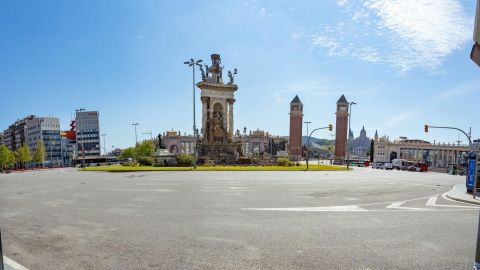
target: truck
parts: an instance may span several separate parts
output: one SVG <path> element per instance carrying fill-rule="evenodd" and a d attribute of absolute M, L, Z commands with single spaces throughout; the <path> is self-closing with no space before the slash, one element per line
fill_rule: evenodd
<path fill-rule="evenodd" d="M 393 169 L 402 170 L 407 170 L 408 166 L 408 162 L 406 160 L 398 159 L 393 159 L 391 163 L 392 163 L 393 167 Z"/>

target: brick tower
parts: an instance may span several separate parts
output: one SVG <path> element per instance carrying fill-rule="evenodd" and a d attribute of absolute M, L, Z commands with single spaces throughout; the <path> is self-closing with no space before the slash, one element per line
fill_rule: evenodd
<path fill-rule="evenodd" d="M 297 94 L 290 104 L 290 124 L 289 145 L 287 150 L 291 153 L 293 161 L 299 161 L 302 156 L 302 134 L 303 112 L 303 105 Z"/>
<path fill-rule="evenodd" d="M 348 120 L 349 113 L 348 112 L 348 108 L 349 104 L 343 94 L 337 102 L 336 119 L 336 123 L 335 146 L 335 157 L 346 157 L 346 142 L 347 138 Z"/>

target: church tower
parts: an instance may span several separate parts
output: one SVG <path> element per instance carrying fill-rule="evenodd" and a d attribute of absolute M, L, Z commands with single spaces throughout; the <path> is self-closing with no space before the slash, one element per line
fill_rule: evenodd
<path fill-rule="evenodd" d="M 299 161 L 302 156 L 302 134 L 303 112 L 303 105 L 297 94 L 290 104 L 290 128 L 289 141 L 289 145 L 287 150 L 291 153 L 293 161 Z"/>
<path fill-rule="evenodd" d="M 376 129 L 374 140 L 376 142 L 378 142 L 378 133 Z"/>
<path fill-rule="evenodd" d="M 349 104 L 343 94 L 337 102 L 336 119 L 335 147 L 335 157 L 346 157 L 346 143 L 347 139 L 348 121 L 348 115 L 349 117 L 348 108 Z"/>

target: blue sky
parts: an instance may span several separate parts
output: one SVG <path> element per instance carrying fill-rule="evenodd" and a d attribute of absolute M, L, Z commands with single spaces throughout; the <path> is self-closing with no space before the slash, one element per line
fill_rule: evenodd
<path fill-rule="evenodd" d="M 276 135 L 289 135 L 289 103 L 297 94 L 304 104 L 304 121 L 311 121 L 309 129 L 335 124 L 335 104 L 341 95 L 358 104 L 353 107 L 351 127 L 357 137 L 363 125 L 371 138 L 376 131 L 393 139 L 401 136 L 432 141 L 452 142 L 458 139 L 459 131 L 431 129 L 428 134 L 424 132 L 424 124 L 456 127 L 467 130 L 471 127 L 474 139 L 480 137 L 480 122 L 477 117 L 480 98 L 480 69 L 470 59 L 475 11 L 475 1 L 445 0 L 387 0 L 257 1 L 51 1 L 1 1 L 0 6 L 0 130 L 4 130 L 17 119 L 30 115 L 60 117 L 62 129 L 68 129 L 72 113 L 78 108 L 100 111 L 101 133 L 106 133 L 107 150 L 113 146 L 123 148 L 135 145 L 134 123 L 138 123 L 138 140 L 150 138 L 142 133 L 152 131 L 154 135 L 171 129 L 192 134 L 192 70 L 182 63 L 192 58 L 211 64 L 210 54 L 220 53 L 225 70 L 239 69 L 236 78 L 235 129 L 264 130 Z M 200 92 L 197 88 L 197 126 L 201 120 Z M 330 131 L 315 132 L 314 137 L 330 138 Z M 196 72 L 196 81 L 201 81 L 200 72 Z M 467 143 L 462 134 L 460 140 Z"/>

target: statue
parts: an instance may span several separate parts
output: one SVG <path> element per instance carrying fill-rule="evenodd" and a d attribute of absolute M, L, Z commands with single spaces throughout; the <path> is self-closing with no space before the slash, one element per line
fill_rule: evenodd
<path fill-rule="evenodd" d="M 160 134 L 158 134 L 158 141 L 159 149 L 164 149 L 167 147 L 163 144 L 162 139 L 162 135 Z"/>
<path fill-rule="evenodd" d="M 209 66 L 205 64 L 204 65 L 206 69 L 206 78 L 210 77 L 209 76 Z"/>
<path fill-rule="evenodd" d="M 206 82 L 206 78 L 207 78 L 205 74 L 205 71 L 204 71 L 202 66 L 200 66 L 200 70 L 202 75 L 202 81 Z M 207 71 L 208 73 L 208 70 Z"/>

